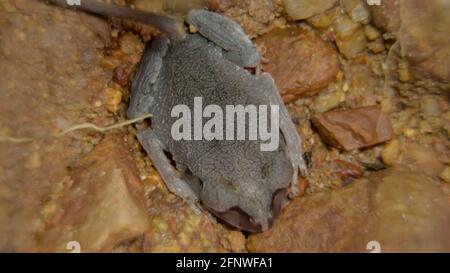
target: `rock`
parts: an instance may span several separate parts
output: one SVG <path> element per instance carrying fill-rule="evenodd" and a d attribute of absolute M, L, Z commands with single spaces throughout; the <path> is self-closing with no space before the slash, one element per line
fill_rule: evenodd
<path fill-rule="evenodd" d="M 438 117 L 442 114 L 439 106 L 439 102 L 438 101 L 439 97 L 431 95 L 426 95 L 421 98 L 420 108 L 424 118 L 427 119 L 434 117 Z"/>
<path fill-rule="evenodd" d="M 400 144 L 398 140 L 394 139 L 387 143 L 381 153 L 381 157 L 384 163 L 388 165 L 394 165 L 397 161 L 398 156 L 400 151 Z"/>
<path fill-rule="evenodd" d="M 419 77 L 431 78 L 438 81 L 447 82 L 450 80 L 450 69 L 448 65 L 450 58 L 450 39 L 449 41 L 450 31 L 447 25 L 450 25 L 450 19 L 448 15 L 450 11 L 450 6 L 446 1 L 432 0 L 409 0 L 411 1 L 401 0 L 401 15 L 402 27 L 398 35 L 407 60 L 408 60 L 415 76 Z"/>
<path fill-rule="evenodd" d="M 370 13 L 368 9 L 367 5 L 365 1 L 357 0 L 345 0 L 342 2 L 344 8 L 347 13 L 352 19 L 355 22 L 361 23 L 365 24 L 369 22 L 370 18 Z"/>
<path fill-rule="evenodd" d="M 389 119 L 382 114 L 378 106 L 370 106 L 353 109 L 333 111 L 313 116 L 312 121 L 314 125 L 318 130 L 321 137 L 327 144 L 347 151 L 374 145 L 392 139 L 393 131 Z"/>
<path fill-rule="evenodd" d="M 283 211 L 273 228 L 266 232 L 250 236 L 247 242 L 247 249 L 251 252 L 368 252 L 367 247 L 368 242 L 373 241 L 380 242 L 381 252 L 445 252 L 450 251 L 450 238 L 447 233 L 450 226 L 450 201 L 448 193 L 444 192 L 438 182 L 420 172 L 402 167 L 371 174 L 367 178 L 358 180 L 344 188 L 316 194 L 294 200 Z"/>
<path fill-rule="evenodd" d="M 440 177 L 440 178 L 444 180 L 445 182 L 450 183 L 450 166 L 448 166 L 441 172 Z"/>
<path fill-rule="evenodd" d="M 283 12 L 282 0 L 235 0 L 207 0 L 207 3 L 210 10 L 222 13 L 240 23 L 248 36 L 252 38 L 262 35 L 276 28 L 284 28 L 286 25 L 286 20 L 282 14 Z"/>
<path fill-rule="evenodd" d="M 234 252 L 244 252 L 245 250 L 245 237 L 241 232 L 235 231 L 231 231 L 228 236 L 228 239 L 230 243 L 231 249 Z"/>
<path fill-rule="evenodd" d="M 322 113 L 333 109 L 337 107 L 342 103 L 345 101 L 346 96 L 345 95 L 345 91 L 344 93 L 342 89 L 334 92 L 320 93 L 314 100 L 314 104 L 313 108 L 315 112 Z"/>
<path fill-rule="evenodd" d="M 113 80 L 122 87 L 126 87 L 129 81 L 129 72 L 125 66 L 119 66 L 114 69 L 114 71 Z"/>
<path fill-rule="evenodd" d="M 353 21 L 346 15 L 342 15 L 337 18 L 335 22 L 336 36 L 335 40 L 339 50 L 347 59 L 353 58 L 354 57 L 365 49 L 367 45 L 367 41 L 364 29 L 362 28 L 360 24 Z"/>
<path fill-rule="evenodd" d="M 402 47 L 402 53 L 409 62 L 416 77 L 421 78 L 431 78 L 438 81 L 445 82 L 450 81 L 450 70 L 447 64 L 450 57 L 450 42 L 448 38 L 450 34 L 447 26 L 450 24 L 450 20 L 448 14 L 450 7 L 445 1 L 433 0 L 394 0 L 392 1 L 383 1 L 381 6 L 371 6 L 370 8 L 375 25 L 384 31 L 395 34 L 399 41 Z"/>
<path fill-rule="evenodd" d="M 86 252 L 111 251 L 118 243 L 135 238 L 143 234 L 147 227 L 148 221 L 143 187 L 139 179 L 133 159 L 120 136 L 106 136 L 93 151 L 79 162 L 72 170 L 64 189 L 53 193 L 51 201 L 45 205 L 43 209 L 46 221 L 46 227 L 41 236 L 42 251 L 66 251 L 66 244 L 70 241 L 76 241 L 80 243 L 81 251 Z"/>
<path fill-rule="evenodd" d="M 285 9 L 287 13 L 292 19 L 297 20 L 306 19 L 310 17 L 321 13 L 331 8 L 336 4 L 337 0 L 284 0 Z"/>
<path fill-rule="evenodd" d="M 388 1 L 381 1 L 381 5 L 369 5 L 369 9 L 371 13 L 374 24 L 379 28 L 386 32 L 393 32 L 397 31 L 400 27 L 401 23 L 400 16 L 400 0 L 390 0 Z"/>
<path fill-rule="evenodd" d="M 70 126 L 90 121 L 102 127 L 111 122 L 106 116 L 106 109 L 95 109 L 96 117 L 89 116 L 94 111 L 93 102 L 101 95 L 104 88 L 111 79 L 112 71 L 99 66 L 103 50 L 110 39 L 110 24 L 96 16 L 48 5 L 43 1 L 13 0 L 0 0 L 0 36 L 9 39 L 1 39 L 0 48 L 0 91 L 0 132 L 7 132 L 12 137 L 39 138 L 34 141 L 18 145 L 6 142 L 0 143 L 0 167 L 4 172 L 0 179 L 0 192 L 9 192 L 8 196 L 0 196 L 0 252 L 38 252 L 39 242 L 36 233 L 42 229 L 41 204 L 47 200 L 53 188 L 69 177 L 68 166 L 79 158 L 82 152 L 89 149 L 98 136 L 87 131 L 77 131 L 60 138 L 42 138 L 67 128 L 61 128 L 61 121 Z M 14 11 L 4 7 L 14 7 Z"/>
<path fill-rule="evenodd" d="M 263 55 L 267 62 L 262 64 L 262 69 L 270 73 L 273 77 L 285 102 L 291 101 L 303 96 L 307 96 L 314 95 L 322 89 L 328 86 L 329 83 L 335 79 L 339 69 L 339 62 L 337 54 L 331 45 L 313 33 L 307 32 L 299 28 L 289 28 L 284 30 L 277 30 L 259 38 L 255 41 L 264 53 Z"/>
<path fill-rule="evenodd" d="M 404 160 L 412 166 L 419 168 L 426 174 L 433 177 L 438 177 L 445 167 L 444 163 L 440 159 L 439 155 L 432 147 L 413 143 L 411 143 L 405 147 L 404 156 Z"/>
<path fill-rule="evenodd" d="M 122 93 L 120 90 L 113 88 L 109 87 L 104 90 L 104 93 L 106 105 L 107 110 L 113 113 L 117 112 L 119 108 L 119 104 L 121 103 L 122 99 Z"/>
<path fill-rule="evenodd" d="M 345 180 L 351 178 L 358 178 L 362 176 L 363 175 L 363 171 L 361 167 L 357 165 L 356 164 L 341 160 L 335 160 L 331 162 L 332 166 L 330 169 L 331 169 L 335 172 L 340 176 L 342 180 Z"/>
<path fill-rule="evenodd" d="M 344 14 L 338 16 L 335 21 L 334 24 L 336 35 L 339 36 L 344 39 L 348 39 L 360 28 L 360 24 L 356 22 L 355 22 L 348 16 Z"/>
<path fill-rule="evenodd" d="M 150 224 L 144 234 L 142 245 L 142 252 L 226 252 L 238 247 L 236 241 L 230 242 L 229 231 L 217 223 L 213 217 L 206 214 L 196 215 L 186 203 L 176 196 L 160 190 L 154 190 L 149 195 L 149 212 Z"/>
<path fill-rule="evenodd" d="M 328 27 L 332 25 L 335 19 L 340 12 L 340 8 L 339 7 L 335 7 L 324 12 L 311 17 L 307 19 L 308 24 L 309 24 L 315 28 L 318 28 L 323 29 Z"/>
<path fill-rule="evenodd" d="M 379 38 L 380 36 L 380 34 L 378 30 L 374 27 L 370 25 L 366 25 L 364 28 L 365 34 L 368 40 L 373 41 Z"/>
<path fill-rule="evenodd" d="M 324 192 L 315 194 L 305 197 L 295 199 L 284 209 L 272 228 L 266 232 L 259 234 L 249 236 L 247 243 L 247 248 L 249 252 L 332 252 L 341 251 L 343 247 L 352 244 L 363 246 L 364 242 L 362 235 L 364 235 L 368 227 L 366 223 L 368 217 L 370 188 L 368 181 L 360 181 L 340 190 Z M 358 251 L 363 251 L 363 248 Z"/>
<path fill-rule="evenodd" d="M 362 54 L 360 60 L 358 57 L 351 60 L 349 65 L 345 65 L 344 68 L 345 77 L 348 81 L 344 84 L 343 88 L 347 89 L 345 95 L 345 101 L 344 106 L 347 108 L 358 108 L 358 107 L 375 105 L 378 103 L 377 98 L 379 91 L 384 89 L 380 79 L 372 69 L 373 65 L 373 61 L 367 58 L 366 60 L 367 54 Z M 393 101 L 390 97 L 389 103 L 393 103 Z"/>
<path fill-rule="evenodd" d="M 372 197 L 373 205 L 373 211 L 370 231 L 367 236 L 367 240 L 374 240 L 380 243 L 382 252 L 450 252 L 450 238 L 447 233 L 450 226 L 450 194 L 444 193 L 438 180 L 425 175 L 419 168 L 413 166 L 407 169 L 395 168 L 369 177 L 371 182 L 378 183 L 376 191 Z"/>
<path fill-rule="evenodd" d="M 371 41 L 373 42 L 368 43 L 367 47 L 372 53 L 377 54 L 383 52 L 385 49 L 385 47 L 381 39 L 377 39 L 376 41 Z"/>

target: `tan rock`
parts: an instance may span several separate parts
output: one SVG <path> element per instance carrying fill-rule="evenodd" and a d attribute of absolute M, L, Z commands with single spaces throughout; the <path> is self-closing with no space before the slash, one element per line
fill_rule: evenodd
<path fill-rule="evenodd" d="M 66 244 L 71 241 L 79 242 L 82 252 L 110 251 L 120 242 L 132 239 L 144 233 L 148 223 L 143 188 L 140 182 L 131 156 L 121 138 L 116 136 L 107 136 L 89 155 L 82 159 L 71 172 L 70 180 L 65 189 L 59 192 L 56 198 L 44 207 L 53 206 L 48 212 L 46 219 L 46 228 L 42 235 L 42 251 L 66 251 Z"/>
<path fill-rule="evenodd" d="M 319 14 L 318 14 L 307 19 L 308 24 L 316 28 L 326 28 L 332 25 L 335 19 L 339 13 L 340 11 L 340 7 L 336 7 Z"/>
<path fill-rule="evenodd" d="M 367 5 L 365 1 L 357 0 L 343 0 L 342 3 L 344 8 L 347 13 L 352 19 L 354 22 L 363 23 L 368 23 L 370 19 L 370 13 L 368 9 Z"/>
<path fill-rule="evenodd" d="M 365 27 L 364 25 L 364 29 L 366 37 L 371 41 L 375 40 L 380 37 L 380 32 L 374 27 L 370 25 L 366 25 Z"/>
<path fill-rule="evenodd" d="M 104 94 L 106 103 L 105 102 L 107 110 L 113 113 L 117 112 L 117 111 L 119 108 L 119 104 L 121 103 L 122 99 L 122 92 L 119 90 L 109 87 L 104 90 Z"/>
<path fill-rule="evenodd" d="M 413 166 L 420 168 L 423 172 L 430 176 L 438 177 L 440 173 L 444 170 L 445 166 L 443 162 L 441 162 L 439 155 L 432 147 L 413 143 L 405 147 L 405 161 L 409 163 Z"/>
<path fill-rule="evenodd" d="M 363 52 L 364 50 L 367 46 L 367 40 L 363 29 L 358 27 L 358 29 L 350 36 L 346 37 L 338 35 L 336 37 L 336 43 L 340 52 L 348 59 L 355 57 L 357 54 Z"/>
<path fill-rule="evenodd" d="M 393 165 L 398 162 L 397 161 L 398 156 L 400 151 L 400 144 L 398 140 L 399 139 L 394 139 L 387 143 L 381 153 L 381 156 L 384 163 L 388 165 Z"/>
<path fill-rule="evenodd" d="M 440 178 L 444 180 L 445 182 L 450 183 L 450 166 L 448 166 L 441 172 L 440 177 Z"/>
<path fill-rule="evenodd" d="M 330 145 L 345 150 L 350 150 L 374 145 L 391 139 L 393 134 L 392 128 L 387 117 L 382 114 L 378 106 L 371 106 L 353 109 L 333 111 L 315 115 L 312 118 L 313 125 L 317 128 L 320 135 L 323 140 Z"/>
<path fill-rule="evenodd" d="M 295 20 L 305 19 L 323 12 L 332 7 L 336 4 L 337 0 L 284 0 L 285 9 L 288 15 Z"/>

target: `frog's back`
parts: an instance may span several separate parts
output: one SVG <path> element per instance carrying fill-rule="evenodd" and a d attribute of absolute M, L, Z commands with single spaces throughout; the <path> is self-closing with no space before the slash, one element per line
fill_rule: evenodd
<path fill-rule="evenodd" d="M 161 99 L 159 103 L 158 112 L 155 116 L 151 126 L 160 132 L 161 136 L 169 142 L 173 142 L 170 136 L 171 126 L 178 118 L 171 118 L 171 112 L 174 106 L 179 105 L 186 105 L 190 108 L 193 116 L 194 102 L 194 97 L 201 97 L 203 108 L 208 105 L 219 105 L 224 112 L 225 119 L 225 105 L 249 105 L 247 104 L 259 105 L 264 104 L 269 105 L 269 101 L 263 101 L 266 99 L 258 96 L 258 82 L 254 76 L 244 69 L 223 58 L 221 49 L 214 44 L 208 41 L 199 35 L 189 35 L 189 38 L 179 43 L 172 43 L 165 57 L 159 80 L 160 84 Z"/>
<path fill-rule="evenodd" d="M 258 82 L 255 76 L 244 69 L 223 58 L 221 49 L 205 39 L 198 35 L 191 35 L 188 39 L 180 43 L 172 43 L 164 59 L 164 65 L 161 72 L 161 89 L 162 94 L 159 112 L 152 121 L 152 126 L 163 141 L 173 156 L 175 161 L 186 165 L 192 170 L 203 172 L 208 170 L 208 164 L 213 169 L 218 170 L 222 167 L 220 172 L 230 174 L 233 169 L 233 175 L 250 175 L 249 171 L 254 168 L 255 175 L 259 175 L 260 167 L 270 161 L 271 153 L 262 154 L 260 150 L 260 141 L 224 141 L 208 141 L 204 140 L 198 141 L 174 141 L 171 135 L 171 126 L 178 118 L 171 117 L 172 108 L 177 105 L 187 105 L 191 110 L 191 117 L 193 119 L 194 97 L 201 97 L 203 108 L 208 105 L 219 105 L 223 112 L 223 121 L 224 127 L 226 122 L 225 105 L 269 105 L 269 101 L 265 101 L 265 97 L 260 97 Z M 229 166 L 220 166 L 224 164 Z"/>
<path fill-rule="evenodd" d="M 187 40 L 177 43 L 172 43 L 164 59 L 164 65 L 161 72 L 161 80 L 164 84 L 161 92 L 169 92 L 163 96 L 162 106 L 165 112 L 170 111 L 174 105 L 181 104 L 192 106 L 194 97 L 203 97 L 203 105 L 214 104 L 221 106 L 252 103 L 251 94 L 247 91 L 253 91 L 256 81 L 252 75 L 244 69 L 225 59 L 222 54 L 222 49 L 199 35 L 189 35 Z M 256 100 L 253 104 L 258 104 Z"/>

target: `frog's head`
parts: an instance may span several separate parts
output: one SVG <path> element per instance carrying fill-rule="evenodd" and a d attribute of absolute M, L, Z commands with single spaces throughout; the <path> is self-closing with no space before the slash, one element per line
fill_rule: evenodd
<path fill-rule="evenodd" d="M 248 164 L 244 163 L 242 168 L 231 168 L 228 174 L 223 172 L 218 176 L 211 177 L 207 176 L 202 178 L 203 184 L 200 194 L 200 199 L 203 205 L 215 215 L 227 223 L 237 228 L 250 232 L 261 232 L 266 230 L 271 227 L 275 219 L 283 206 L 287 201 L 287 193 L 293 174 L 293 168 L 283 151 L 274 151 L 268 156 L 261 156 L 260 163 Z M 238 170 L 239 174 L 234 173 Z"/>

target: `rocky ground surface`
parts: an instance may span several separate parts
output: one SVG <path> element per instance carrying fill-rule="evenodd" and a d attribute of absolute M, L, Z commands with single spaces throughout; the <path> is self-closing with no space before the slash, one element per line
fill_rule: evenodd
<path fill-rule="evenodd" d="M 296 0 L 248 0 L 171 1 L 149 3 L 142 0 L 128 1 L 135 7 L 156 11 L 165 10 L 182 14 L 192 7 L 207 7 L 239 21 L 263 53 L 263 70 L 272 74 L 303 140 L 302 144 L 309 167 L 309 176 L 299 179 L 301 194 L 285 207 L 273 228 L 264 233 L 249 235 L 222 225 L 211 216 L 194 214 L 182 200 L 168 192 L 163 182 L 136 140 L 134 126 L 125 126 L 111 131 L 76 130 L 63 135 L 57 134 L 77 124 L 90 123 L 103 127 L 124 121 L 129 97 L 130 82 L 145 45 L 158 32 L 150 27 L 114 19 L 107 21 L 94 16 L 50 6 L 38 0 L 0 0 L 0 178 L 0 251 L 67 251 L 69 241 L 79 241 L 82 251 L 150 252 L 249 252 L 313 252 L 368 251 L 367 242 L 378 241 L 382 251 L 450 251 L 450 137 L 449 6 L 445 1 L 406 0 L 384 1 L 382 6 L 370 6 L 359 0 Z"/>

